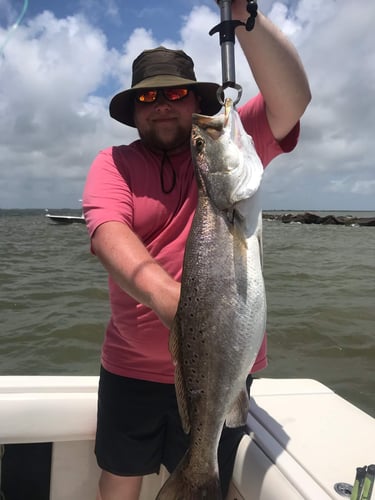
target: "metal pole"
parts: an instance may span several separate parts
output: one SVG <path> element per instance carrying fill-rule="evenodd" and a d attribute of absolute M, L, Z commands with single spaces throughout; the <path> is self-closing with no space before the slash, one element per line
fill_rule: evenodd
<path fill-rule="evenodd" d="M 257 13 L 257 3 L 253 0 L 248 0 L 247 10 L 250 16 L 246 24 L 238 20 L 232 20 L 231 6 L 232 0 L 217 0 L 220 7 L 221 19 L 221 23 L 217 25 L 209 31 L 210 36 L 218 32 L 220 36 L 222 71 L 222 86 L 218 88 L 217 93 L 218 101 L 224 105 L 224 90 L 230 87 L 238 90 L 238 95 L 234 103 L 235 106 L 240 100 L 242 93 L 242 87 L 236 83 L 235 74 L 235 54 L 234 50 L 235 40 L 235 29 L 239 26 L 245 26 L 249 32 L 253 29 L 255 20 Z"/>
<path fill-rule="evenodd" d="M 231 36 L 230 37 L 227 32 L 223 37 L 223 41 L 221 45 L 222 73 L 222 79 L 223 87 L 233 86 L 235 83 L 235 66 L 234 45 L 234 41 Z M 220 0 L 221 23 L 225 22 L 229 27 L 232 20 L 231 9 L 232 0 Z M 229 24 L 227 23 L 229 20 Z"/>

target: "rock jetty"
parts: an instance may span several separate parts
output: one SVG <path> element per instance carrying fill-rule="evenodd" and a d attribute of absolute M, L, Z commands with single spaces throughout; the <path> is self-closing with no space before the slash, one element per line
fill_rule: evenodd
<path fill-rule="evenodd" d="M 345 216 L 340 216 L 330 215 L 320 216 L 314 213 L 308 212 L 303 213 L 298 213 L 294 214 L 290 213 L 278 214 L 263 213 L 263 218 L 266 220 L 277 220 L 286 223 L 320 224 L 325 225 L 333 224 L 334 225 L 343 225 L 350 226 L 354 225 L 363 226 L 375 226 L 375 217 L 365 218 L 357 217 L 349 215 Z"/>

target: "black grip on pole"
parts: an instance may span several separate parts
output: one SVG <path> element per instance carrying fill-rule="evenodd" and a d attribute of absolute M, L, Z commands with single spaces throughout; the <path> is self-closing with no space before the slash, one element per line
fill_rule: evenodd
<path fill-rule="evenodd" d="M 228 21 L 223 21 L 210 30 L 209 33 L 211 36 L 216 33 L 219 33 L 219 40 L 221 45 L 225 42 L 235 42 L 235 30 L 238 26 L 243 25 L 245 26 L 245 23 L 237 20 L 226 20 Z"/>

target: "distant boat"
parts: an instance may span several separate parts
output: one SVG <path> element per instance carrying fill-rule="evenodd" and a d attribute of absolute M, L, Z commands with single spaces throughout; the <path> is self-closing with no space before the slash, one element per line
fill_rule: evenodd
<path fill-rule="evenodd" d="M 85 220 L 83 215 L 77 216 L 69 215 L 65 215 L 51 214 L 47 213 L 46 216 L 49 220 L 58 224 L 64 224 L 81 223 L 85 224 Z"/>
<path fill-rule="evenodd" d="M 53 222 L 62 225 L 62 224 L 66 225 L 67 224 L 78 223 L 85 224 L 85 220 L 84 218 L 83 211 L 82 210 L 81 215 L 77 216 L 78 215 L 56 214 L 52 214 L 48 213 L 48 209 L 45 209 L 47 213 L 46 212 L 46 217 Z M 82 203 L 82 199 L 78 201 Z"/>

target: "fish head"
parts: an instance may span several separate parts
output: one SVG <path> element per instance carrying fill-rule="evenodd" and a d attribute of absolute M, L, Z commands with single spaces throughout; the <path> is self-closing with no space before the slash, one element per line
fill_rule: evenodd
<path fill-rule="evenodd" d="M 231 102 L 226 102 L 224 111 L 222 114 L 211 117 L 193 113 L 191 142 L 192 156 L 199 188 L 208 196 L 213 204 L 220 210 L 228 210 L 233 209 L 236 203 L 252 197 L 258 190 L 262 179 L 263 167 L 255 149 L 253 140 L 244 129 L 239 115 Z"/>

